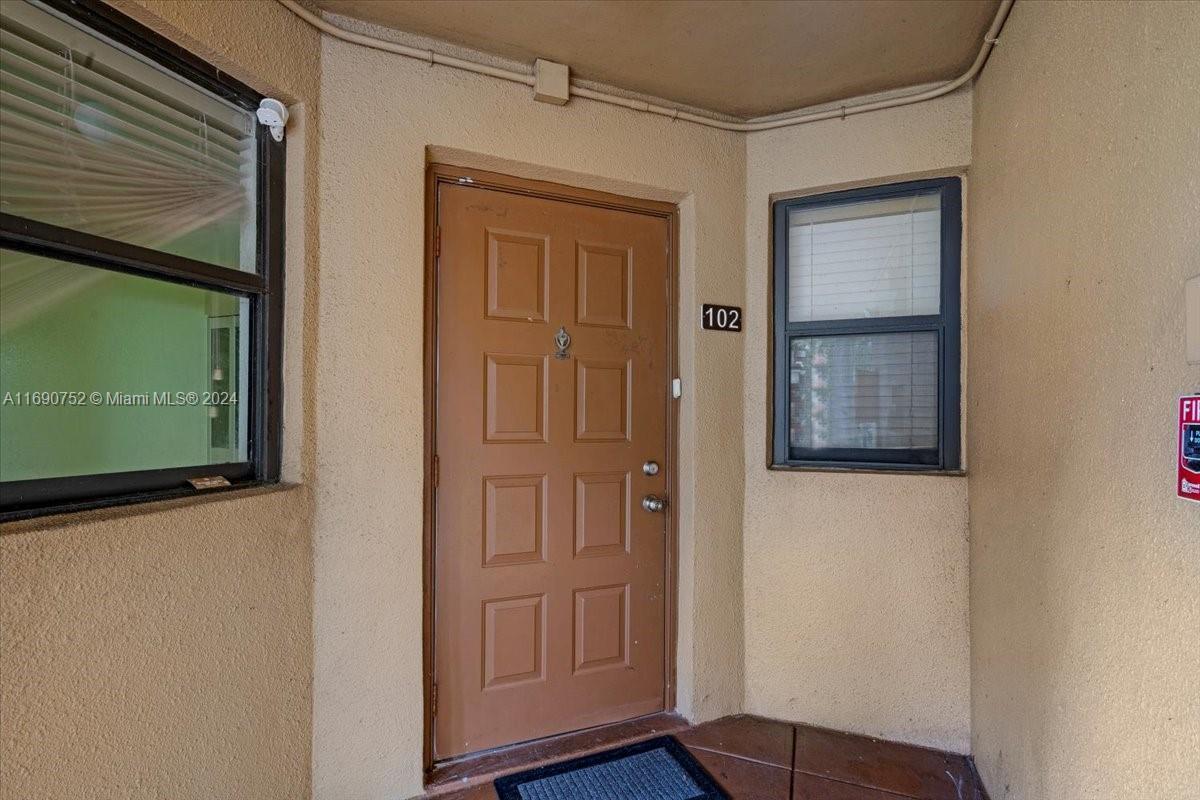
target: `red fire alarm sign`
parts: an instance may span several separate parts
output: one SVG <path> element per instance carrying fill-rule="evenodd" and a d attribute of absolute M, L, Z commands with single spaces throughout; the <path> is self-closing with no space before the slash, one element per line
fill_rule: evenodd
<path fill-rule="evenodd" d="M 1177 493 L 1180 498 L 1200 502 L 1200 395 L 1192 395 L 1179 398 L 1179 433 Z"/>

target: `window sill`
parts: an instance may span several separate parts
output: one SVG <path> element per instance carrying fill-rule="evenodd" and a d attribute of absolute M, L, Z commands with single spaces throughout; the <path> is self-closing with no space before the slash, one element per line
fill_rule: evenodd
<path fill-rule="evenodd" d="M 951 477 L 968 477 L 965 469 L 950 470 L 934 468 L 916 467 L 853 466 L 815 465 L 768 464 L 766 468 L 770 471 L 787 472 L 799 472 L 845 474 L 915 475 Z"/>
<path fill-rule="evenodd" d="M 15 534 L 50 528 L 127 518 L 208 503 L 238 500 L 262 495 L 301 490 L 302 484 L 247 482 L 220 489 L 198 491 L 188 488 L 137 496 L 103 499 L 83 503 L 0 513 L 0 535 Z"/>

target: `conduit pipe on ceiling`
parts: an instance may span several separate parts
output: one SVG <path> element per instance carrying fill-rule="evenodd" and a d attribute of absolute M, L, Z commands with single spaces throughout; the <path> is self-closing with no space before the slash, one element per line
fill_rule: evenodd
<path fill-rule="evenodd" d="M 975 59 L 966 72 L 954 79 L 928 89 L 885 99 L 836 107 L 814 112 L 799 111 L 766 119 L 730 121 L 586 88 L 571 81 L 570 95 L 718 129 L 739 132 L 751 132 L 775 129 L 907 105 L 934 99 L 954 91 L 975 78 L 982 69 L 994 45 L 1015 0 L 1002 0 Z M 535 78 L 532 74 L 495 67 L 464 59 L 439 54 L 432 51 L 408 46 L 347 30 L 330 23 L 293 0 L 276 0 L 315 29 L 340 40 L 418 60 L 432 65 L 439 64 L 528 86 L 534 86 Z"/>

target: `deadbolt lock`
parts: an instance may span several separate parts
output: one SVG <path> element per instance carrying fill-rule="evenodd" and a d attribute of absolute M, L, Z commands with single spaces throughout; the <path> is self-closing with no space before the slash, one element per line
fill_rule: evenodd
<path fill-rule="evenodd" d="M 642 470 L 645 475 L 649 476 L 653 476 L 658 474 L 660 470 L 660 466 L 656 461 L 648 460 L 643 465 Z"/>

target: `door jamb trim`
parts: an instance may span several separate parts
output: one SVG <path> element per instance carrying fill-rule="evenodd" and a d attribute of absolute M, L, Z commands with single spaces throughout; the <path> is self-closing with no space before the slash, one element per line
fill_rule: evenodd
<path fill-rule="evenodd" d="M 422 570 L 423 767 L 426 784 L 433 766 L 434 618 L 435 457 L 437 402 L 437 318 L 439 234 L 438 189 L 443 184 L 468 183 L 475 187 L 660 217 L 668 221 L 667 342 L 667 382 L 679 375 L 678 349 L 679 297 L 679 207 L 670 203 L 629 197 L 593 190 L 438 163 L 427 165 L 425 187 L 425 213 L 423 388 L 425 412 L 423 458 L 423 563 Z M 667 490 L 672 501 L 667 507 L 665 577 L 664 713 L 676 708 L 676 676 L 678 620 L 678 516 L 677 507 L 679 463 L 678 443 L 679 401 L 666 392 L 666 432 Z"/>

